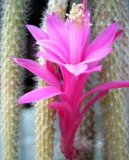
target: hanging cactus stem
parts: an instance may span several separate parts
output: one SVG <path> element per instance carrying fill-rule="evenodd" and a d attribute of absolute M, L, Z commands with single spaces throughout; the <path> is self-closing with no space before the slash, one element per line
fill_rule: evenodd
<path fill-rule="evenodd" d="M 24 34 L 24 26 L 25 18 L 24 14 L 25 10 L 24 11 L 25 4 L 24 6 L 25 1 L 19 0 L 4 0 L 2 4 L 3 13 L 2 20 L 1 42 L 1 92 L 1 96 L 2 128 L 2 138 L 3 156 L 3 160 L 17 160 L 18 156 L 18 145 L 19 123 L 19 119 L 20 107 L 17 103 L 18 97 L 22 94 L 20 88 L 22 88 L 21 83 L 21 79 L 22 81 L 23 74 L 19 67 L 14 64 L 11 60 L 11 56 L 19 57 L 22 56 L 24 43 L 25 40 L 23 40 Z"/>
<path fill-rule="evenodd" d="M 93 26 L 94 32 L 97 32 L 106 25 L 109 24 L 112 19 L 116 21 L 118 20 L 120 25 L 121 24 L 123 25 L 121 26 L 124 31 L 124 33 L 121 39 L 115 44 L 114 48 L 114 52 L 103 64 L 104 66 L 103 71 L 100 78 L 102 82 L 116 80 L 124 78 L 129 79 L 129 75 L 128 71 L 129 67 L 129 62 L 128 64 L 127 60 L 129 57 L 128 52 L 129 46 L 128 48 L 129 38 L 129 28 L 126 22 L 128 18 L 128 13 L 126 3 L 126 1 L 115 1 L 111 0 L 106 2 L 106 4 L 103 0 L 99 0 L 101 1 L 94 3 L 93 7 L 94 7 L 93 23 L 98 23 L 98 25 Z M 114 91 L 110 93 L 102 100 L 103 113 L 104 133 L 104 156 L 105 160 L 122 160 L 129 159 L 129 155 L 128 151 L 129 149 L 127 144 L 128 138 L 128 133 L 126 121 L 127 121 L 126 108 L 125 100 L 126 96 L 124 95 L 123 90 L 117 90 L 119 91 Z M 107 73 L 110 72 L 110 74 Z"/>
<path fill-rule="evenodd" d="M 55 116 L 55 112 L 54 110 L 50 110 L 48 107 L 53 100 L 53 98 L 50 98 L 52 99 L 42 101 L 37 103 L 36 104 L 36 160 L 51 160 L 53 156 L 53 149 L 54 133 L 54 129 L 53 125 Z M 47 7 L 46 13 L 50 13 L 54 12 L 56 13 L 63 18 L 65 17 L 65 15 L 67 4 L 67 0 L 61 1 L 63 0 L 49 0 L 48 5 L 48 9 Z M 38 86 L 46 86 L 46 83 L 41 81 L 42 80 L 38 80 Z M 41 26 L 41 28 L 45 28 L 45 18 L 43 18 Z M 42 61 L 43 60 L 39 58 L 39 62 L 42 64 L 46 63 Z"/>

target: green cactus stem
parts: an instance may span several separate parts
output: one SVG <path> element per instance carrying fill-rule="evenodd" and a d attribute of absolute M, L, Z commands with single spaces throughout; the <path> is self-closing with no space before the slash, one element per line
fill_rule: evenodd
<path fill-rule="evenodd" d="M 23 44 L 24 26 L 23 26 L 25 18 L 24 13 L 24 1 L 22 0 L 5 0 L 2 5 L 3 13 L 2 18 L 2 22 L 1 43 L 1 93 L 1 97 L 2 127 L 2 138 L 3 156 L 3 160 L 17 160 L 18 156 L 18 130 L 19 120 L 20 106 L 18 106 L 17 101 L 20 95 L 22 73 L 18 66 L 15 65 L 11 60 L 11 56 L 19 57 L 22 56 L 23 50 Z"/>
<path fill-rule="evenodd" d="M 55 115 L 55 111 L 51 110 L 48 108 L 49 104 L 54 100 L 52 98 L 50 99 L 38 102 L 36 105 L 36 160 L 52 160 L 53 154 L 53 149 L 54 131 L 53 124 Z M 57 13 L 63 18 L 65 17 L 65 13 L 67 5 L 67 0 L 50 0 L 48 3 L 48 8 L 46 12 L 49 13 L 55 12 Z M 42 83 L 39 79 L 38 84 L 40 86 L 44 86 L 46 85 L 43 81 Z M 41 28 L 45 28 L 45 20 L 43 19 L 42 23 Z M 39 61 L 41 64 L 46 63 L 39 59 Z"/>
<path fill-rule="evenodd" d="M 128 25 L 129 19 L 127 7 L 126 0 L 120 1 L 122 0 L 109 0 L 105 1 L 101 0 L 98 3 L 96 0 L 94 7 L 94 11 L 93 22 L 94 31 L 97 33 L 101 30 L 113 20 L 118 21 L 118 22 L 123 29 L 124 31 L 122 38 L 119 40 L 117 42 L 114 46 L 114 54 L 110 55 L 108 59 L 104 61 L 103 66 L 104 66 L 103 71 L 101 77 L 101 81 L 103 82 L 124 79 L 129 79 L 129 61 L 127 61 L 129 58 L 128 49 L 129 51 L 129 27 Z M 114 91 L 108 94 L 102 101 L 103 112 L 104 134 L 105 139 L 104 146 L 104 159 L 107 160 L 125 160 L 129 159 L 129 149 L 127 144 L 128 138 L 128 127 L 126 122 L 127 120 L 126 110 L 127 108 L 127 104 L 125 103 L 127 94 L 125 90 L 125 93 L 123 89 L 115 91 Z M 94 24 L 95 22 L 95 26 L 94 28 Z"/>

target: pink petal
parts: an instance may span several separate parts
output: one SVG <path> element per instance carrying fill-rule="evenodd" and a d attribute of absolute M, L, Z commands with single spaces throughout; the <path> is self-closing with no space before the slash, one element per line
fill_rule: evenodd
<path fill-rule="evenodd" d="M 83 56 L 82 53 L 84 52 L 82 52 L 84 48 L 87 43 L 88 35 L 89 37 L 90 27 L 90 19 L 89 21 L 90 17 L 89 19 L 88 17 L 86 26 L 78 26 L 75 24 L 71 22 L 71 24 L 69 21 L 69 36 L 70 52 L 70 63 L 78 63 L 82 60 Z"/>
<path fill-rule="evenodd" d="M 90 100 L 83 109 L 81 113 L 82 117 L 83 119 L 83 117 L 86 113 L 88 109 L 94 105 L 94 103 L 95 103 L 102 98 L 107 94 L 109 90 L 105 90 L 103 91 L 102 91 L 92 98 Z"/>
<path fill-rule="evenodd" d="M 89 46 L 87 50 L 87 54 L 90 52 L 92 52 L 96 50 L 98 50 L 104 47 L 110 47 L 110 46 L 113 42 L 116 32 L 116 31 L 118 27 L 116 23 L 114 23 L 109 26 L 95 38 L 95 39 Z"/>
<path fill-rule="evenodd" d="M 97 66 L 91 69 L 88 69 L 84 72 L 87 73 L 92 73 L 98 71 L 96 72 L 100 72 L 102 68 L 102 66 L 100 65 L 98 66 Z"/>
<path fill-rule="evenodd" d="M 61 44 L 57 42 L 52 40 L 44 40 L 40 41 L 37 41 L 37 45 L 38 44 L 42 47 L 47 51 L 48 54 L 50 50 L 51 54 L 53 53 L 53 54 L 57 56 L 65 62 L 67 62 L 68 58 L 68 54 L 66 49 L 64 48 L 62 47 L 64 46 L 59 45 Z"/>
<path fill-rule="evenodd" d="M 58 64 L 61 65 L 64 63 L 66 63 L 61 59 L 59 58 L 61 57 L 59 57 L 53 53 L 49 52 L 49 53 L 38 52 L 37 55 L 38 56 L 43 58 L 47 60 Z"/>
<path fill-rule="evenodd" d="M 62 79 L 62 75 L 60 74 L 58 69 L 60 69 L 56 66 L 58 65 L 56 65 L 52 62 L 48 61 L 46 61 L 46 67 L 52 74 L 53 72 L 53 74 L 60 82 Z"/>
<path fill-rule="evenodd" d="M 48 83 L 48 84 L 56 86 L 58 88 L 62 87 L 60 85 L 60 84 L 53 74 L 48 70 L 46 69 L 42 66 L 36 62 L 33 61 L 28 59 L 12 58 L 14 61 L 15 62 L 19 65 L 27 69 L 31 72 L 33 73 Z"/>
<path fill-rule="evenodd" d="M 109 91 L 109 89 L 121 88 L 125 87 L 129 87 L 129 81 L 125 81 L 125 83 L 124 85 L 124 81 L 122 82 L 123 81 L 120 82 L 116 82 L 118 83 L 114 82 L 112 83 L 113 82 L 106 83 L 99 86 L 94 88 L 93 90 L 96 89 L 94 90 L 98 89 L 96 90 L 101 89 L 99 90 L 100 92 L 92 98 L 90 100 L 87 104 L 82 111 L 82 116 L 84 116 L 87 110 L 92 106 L 93 106 L 93 104 L 105 96 Z M 116 83 L 115 86 L 114 83 Z"/>
<path fill-rule="evenodd" d="M 48 39 L 48 35 L 41 29 L 35 26 L 31 25 L 26 25 L 27 28 L 35 39 L 38 40 Z"/>
<path fill-rule="evenodd" d="M 73 112 L 71 106 L 66 102 L 53 102 L 52 104 L 51 102 L 50 108 L 55 109 L 56 109 L 58 114 L 60 118 L 60 119 L 64 121 L 64 123 L 65 123 L 67 124 L 63 124 L 66 126 L 61 126 L 61 129 L 63 127 L 67 128 L 69 126 L 69 122 L 72 122 L 73 116 Z"/>
<path fill-rule="evenodd" d="M 60 67 L 61 71 L 61 72 L 63 76 L 63 90 L 65 93 L 62 98 L 62 99 L 65 103 L 66 100 L 68 103 L 73 105 L 73 108 L 75 103 L 76 105 L 77 98 L 75 98 L 81 94 L 80 92 L 82 91 L 80 91 L 82 88 L 75 93 L 75 89 L 76 87 L 78 88 L 82 86 L 82 82 L 81 85 L 78 85 L 78 79 L 81 79 L 79 78 L 78 78 L 71 73 L 63 66 Z M 74 98 L 73 96 L 74 94 Z"/>
<path fill-rule="evenodd" d="M 88 63 L 94 62 L 102 59 L 109 55 L 109 54 L 112 50 L 112 48 L 107 48 L 103 47 L 105 48 L 100 49 L 96 51 L 96 50 L 88 54 L 83 62 Z"/>
<path fill-rule="evenodd" d="M 121 30 L 117 32 L 116 33 L 114 37 L 113 42 L 114 42 L 123 34 L 123 30 Z"/>
<path fill-rule="evenodd" d="M 68 50 L 69 45 L 68 38 L 68 30 L 66 26 L 65 27 L 65 23 L 58 15 L 54 14 L 51 14 L 53 15 L 48 15 L 46 19 L 46 29 L 48 34 L 50 38 L 57 42 L 66 49 Z"/>
<path fill-rule="evenodd" d="M 104 91 L 112 89 L 120 88 L 124 88 L 129 87 L 129 81 L 115 81 L 113 82 L 108 82 L 100 85 L 96 87 L 89 91 L 84 95 L 83 96 L 81 99 L 81 102 L 83 102 L 86 98 L 90 96 L 96 92 Z"/>
<path fill-rule="evenodd" d="M 52 86 L 48 86 L 46 87 L 34 90 L 30 92 L 29 92 L 21 97 L 20 98 L 18 102 L 20 104 L 35 102 L 37 101 L 46 99 L 54 96 L 62 94 L 62 92 L 58 89 Z"/>
<path fill-rule="evenodd" d="M 78 26 L 74 25 L 76 24 L 70 23 L 69 36 L 70 51 L 69 55 L 70 53 L 70 63 L 79 63 L 79 62 L 81 59 L 81 53 L 80 55 L 82 48 L 82 41 L 83 35 L 81 31 L 82 30 L 76 27 Z"/>
<path fill-rule="evenodd" d="M 76 76 L 78 76 L 83 73 L 85 73 L 88 67 L 86 64 L 74 64 L 76 65 L 72 64 L 65 64 L 64 67 L 71 73 Z"/>

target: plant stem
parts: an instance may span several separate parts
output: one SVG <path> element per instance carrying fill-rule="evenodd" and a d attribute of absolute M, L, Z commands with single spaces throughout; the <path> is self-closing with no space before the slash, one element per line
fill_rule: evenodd
<path fill-rule="evenodd" d="M 36 106 L 36 160 L 51 160 L 53 156 L 53 147 L 54 133 L 53 122 L 54 124 L 55 111 L 51 110 L 48 108 L 49 104 L 53 101 L 53 98 L 46 100 L 37 103 Z M 45 11 L 50 14 L 50 13 L 54 12 L 58 13 L 63 19 L 65 17 L 65 13 L 67 5 L 67 0 L 50 0 L 48 3 L 48 9 Z M 47 85 L 39 80 L 38 81 L 38 86 L 43 86 Z M 41 28 L 44 28 L 45 30 L 45 21 L 43 17 Z M 46 63 L 44 62 L 43 62 L 40 58 L 39 61 L 42 64 Z"/>
<path fill-rule="evenodd" d="M 103 71 L 101 76 L 101 80 L 102 82 L 122 79 L 128 79 L 129 77 L 129 64 L 126 59 L 129 59 L 128 49 L 129 51 L 129 28 L 128 26 L 129 18 L 127 7 L 126 0 L 121 1 L 119 0 L 110 0 L 106 1 L 100 0 L 98 3 L 96 0 L 94 7 L 94 11 L 93 22 L 94 31 L 96 32 L 100 31 L 100 29 L 104 28 L 104 26 L 109 24 L 112 20 L 118 21 L 119 25 L 120 24 L 124 31 L 122 38 L 118 41 L 114 47 L 114 51 L 104 63 L 103 65 L 104 65 Z M 126 110 L 127 104 L 125 103 L 127 94 L 125 95 L 123 90 L 118 90 L 110 93 L 103 99 L 102 103 L 103 109 L 104 131 L 105 142 L 104 145 L 104 156 L 105 160 L 122 160 L 129 159 L 128 147 L 127 143 L 128 139 L 127 121 L 127 117 Z M 96 27 L 94 27 L 94 22 L 95 24 Z"/>
<path fill-rule="evenodd" d="M 23 38 L 24 34 L 24 27 L 23 25 L 25 20 L 24 9 L 25 5 L 25 1 L 19 0 L 5 0 L 2 5 L 3 12 L 2 21 L 1 43 L 1 96 L 2 128 L 2 138 L 3 156 L 3 160 L 17 160 L 18 156 L 18 145 L 19 119 L 20 107 L 17 103 L 17 101 L 22 92 L 21 81 L 23 74 L 19 67 L 14 64 L 11 60 L 11 56 L 18 57 L 22 56 L 24 47 L 23 48 L 24 44 Z"/>

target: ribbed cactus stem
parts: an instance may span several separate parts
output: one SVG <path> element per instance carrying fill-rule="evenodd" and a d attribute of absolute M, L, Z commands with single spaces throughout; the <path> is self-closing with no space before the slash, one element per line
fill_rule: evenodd
<path fill-rule="evenodd" d="M 21 70 L 19 70 L 19 67 L 14 64 L 9 57 L 13 56 L 17 57 L 22 56 L 23 50 L 23 41 L 24 25 L 23 27 L 24 19 L 24 1 L 22 0 L 5 0 L 2 7 L 3 11 L 2 20 L 1 44 L 1 96 L 2 126 L 2 136 L 3 156 L 3 160 L 17 160 L 18 156 L 18 130 L 19 120 L 20 106 L 18 106 L 17 101 L 20 95 L 21 83 L 21 78 L 23 74 L 21 74 Z"/>
<path fill-rule="evenodd" d="M 49 99 L 47 100 L 41 101 L 36 104 L 36 160 L 52 160 L 53 154 L 53 148 L 54 132 L 53 123 L 54 121 L 55 111 L 51 110 L 48 108 L 50 103 L 54 100 L 53 99 Z M 58 14 L 63 18 L 65 17 L 65 13 L 67 5 L 67 0 L 50 0 L 48 3 L 48 8 L 46 12 L 49 13 L 50 13 L 54 12 Z M 38 86 L 44 86 L 46 85 L 43 81 L 42 83 L 39 79 L 38 84 Z M 44 28 L 45 28 L 45 20 L 43 19 L 41 27 Z M 41 64 L 45 63 L 40 58 L 39 60 Z"/>
<path fill-rule="evenodd" d="M 110 0 L 106 1 L 101 0 L 98 2 L 96 1 L 94 14 L 93 21 L 99 25 L 95 28 L 93 29 L 97 32 L 110 22 L 112 20 L 118 20 L 118 21 L 121 25 L 124 31 L 124 33 L 121 39 L 115 44 L 114 48 L 114 52 L 103 64 L 104 68 L 101 77 L 101 81 L 110 81 L 122 79 L 128 79 L 129 77 L 129 63 L 127 60 L 129 57 L 128 51 L 129 49 L 129 28 L 128 23 L 129 19 L 127 7 L 126 0 L 120 1 L 122 0 Z M 122 91 L 124 90 L 118 90 L 112 92 L 106 96 L 102 102 L 103 109 L 104 131 L 105 140 L 104 147 L 104 156 L 105 160 L 122 160 L 129 159 L 128 144 L 127 146 L 128 140 L 128 134 L 127 125 L 126 121 L 127 121 L 126 109 L 127 103 L 126 105 L 125 101 L 126 94 Z"/>
<path fill-rule="evenodd" d="M 53 123 L 55 115 L 55 112 L 49 109 L 48 107 L 50 103 L 51 103 L 53 99 L 52 98 L 50 99 L 38 102 L 36 105 L 36 160 L 48 160 L 48 159 L 52 160 L 53 154 L 53 146 L 54 132 Z M 45 83 L 43 83 L 39 82 L 39 85 L 45 86 Z"/>
<path fill-rule="evenodd" d="M 65 17 L 67 5 L 68 4 L 68 0 L 49 0 L 48 5 L 47 13 L 51 13 L 54 12 L 61 16 L 63 19 Z"/>

